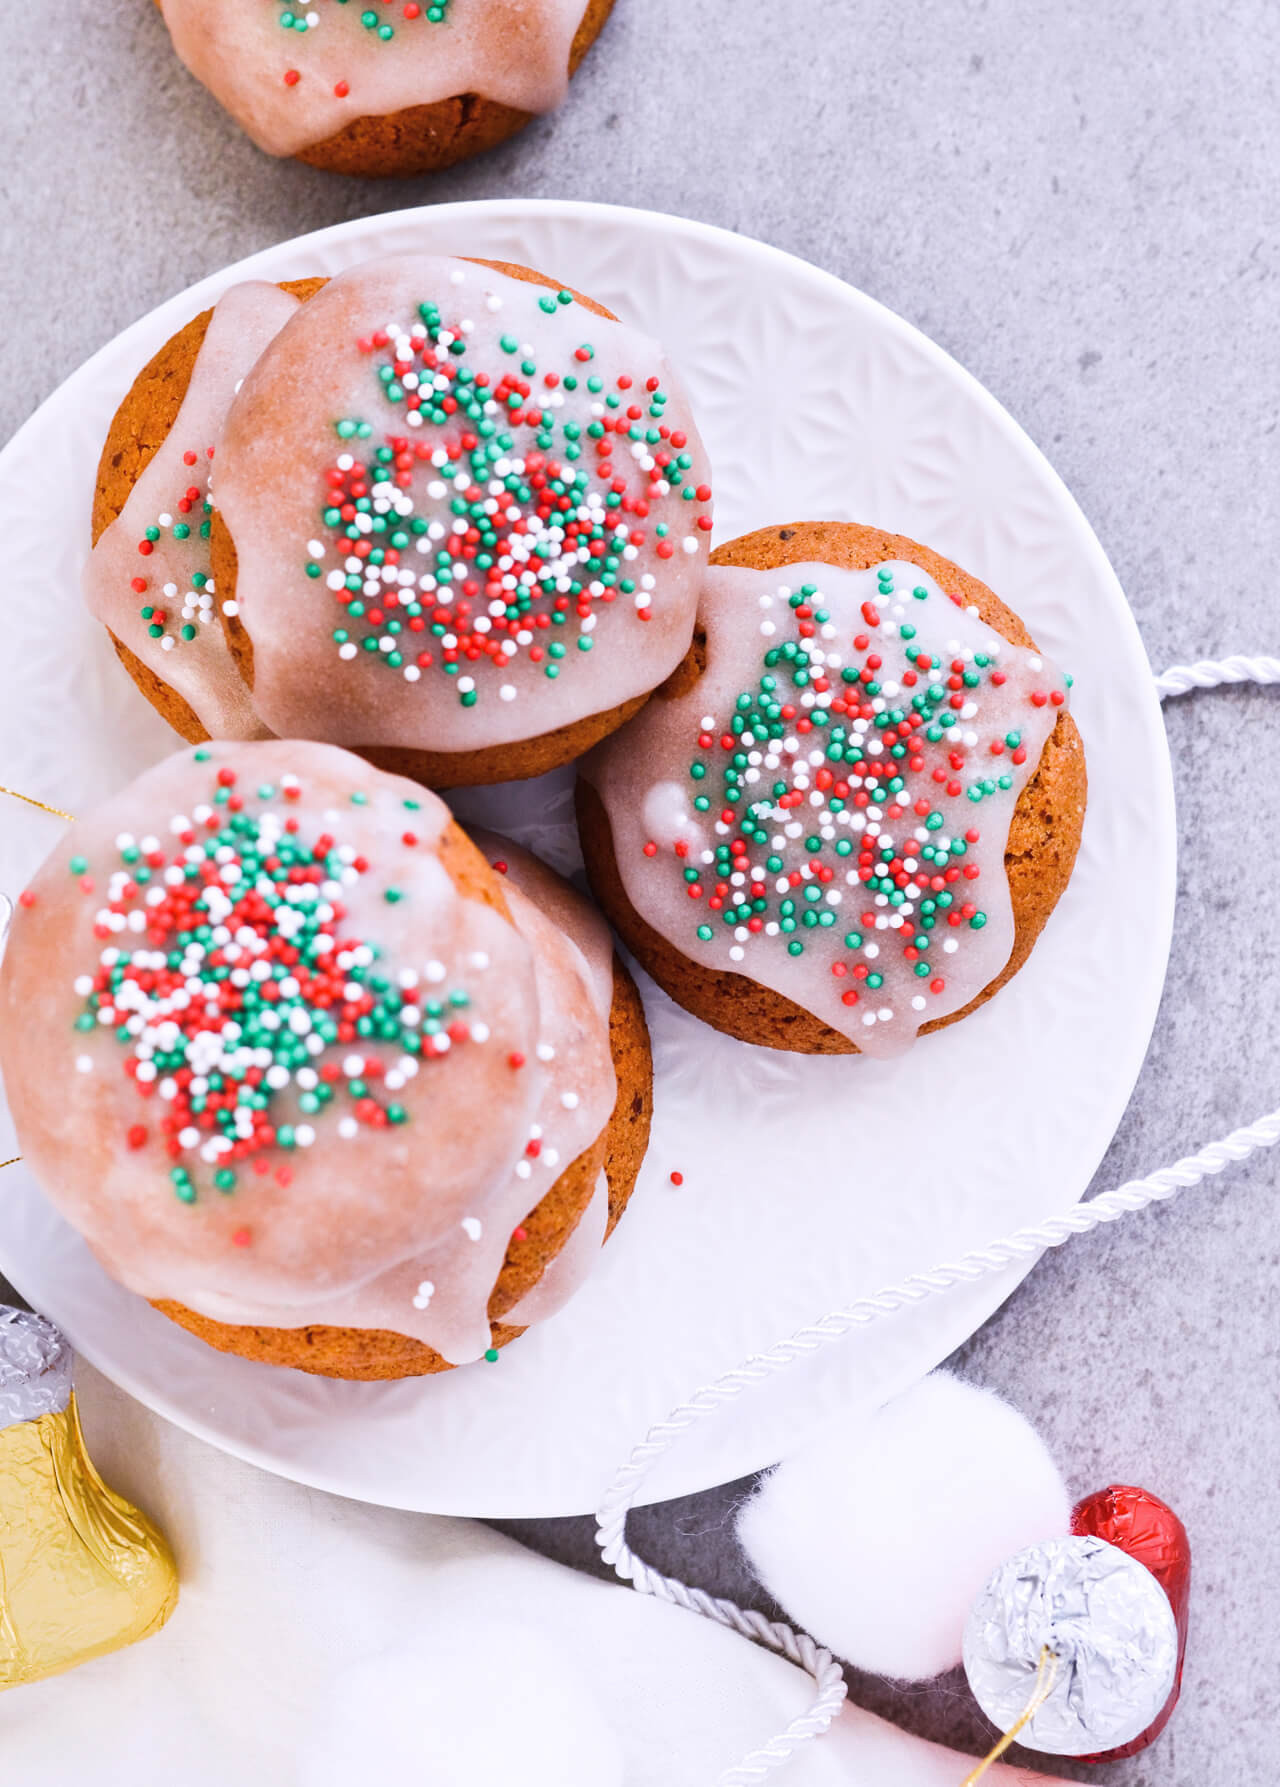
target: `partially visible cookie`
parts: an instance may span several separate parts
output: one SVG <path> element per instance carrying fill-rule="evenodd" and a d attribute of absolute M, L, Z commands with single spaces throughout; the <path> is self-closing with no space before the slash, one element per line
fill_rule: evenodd
<path fill-rule="evenodd" d="M 426 0 L 410 5 L 317 0 L 307 9 L 280 10 L 257 0 L 157 0 L 180 58 L 262 149 L 332 171 L 364 177 L 417 175 L 437 171 L 496 146 L 557 105 L 611 12 L 614 0 Z"/>
<path fill-rule="evenodd" d="M 179 735 L 195 744 L 211 736 L 246 738 L 265 735 L 225 642 L 211 553 L 210 477 L 223 422 L 236 390 L 266 343 L 324 280 L 310 278 L 273 286 L 255 281 L 230 288 L 214 308 L 201 312 L 166 342 L 139 373 L 114 415 L 99 460 L 92 513 L 92 551 L 84 578 L 88 606 L 109 631 L 116 654 L 142 693 Z"/>
<path fill-rule="evenodd" d="M 714 552 L 691 654 L 639 717 L 581 764 L 576 798 L 583 851 L 595 895 L 628 949 L 671 996 L 716 1028 L 747 1041 L 808 1053 L 897 1053 L 923 1033 L 957 1021 L 991 998 L 1024 964 L 1071 876 L 1088 798 L 1083 746 L 1067 705 L 1067 680 L 1037 651 L 1022 621 L 979 580 L 915 541 L 853 524 L 803 523 L 750 533 Z"/>

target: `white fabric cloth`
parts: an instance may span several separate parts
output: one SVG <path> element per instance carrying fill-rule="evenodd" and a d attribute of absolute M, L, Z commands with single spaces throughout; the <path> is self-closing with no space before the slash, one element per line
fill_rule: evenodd
<path fill-rule="evenodd" d="M 180 1605 L 164 1632 L 56 1679 L 0 1694 L 0 1751 L 6 1780 L 38 1780 L 42 1787 L 131 1787 L 165 1780 L 187 1787 L 315 1787 L 367 1777 L 389 1787 L 453 1787 L 410 1742 L 381 1728 L 398 1713 L 421 1730 L 422 1711 L 398 1691 L 370 1700 L 370 1660 L 389 1655 L 392 1683 L 412 1679 L 402 1656 L 421 1657 L 425 1678 L 443 1681 L 451 1668 L 466 1686 L 451 1704 L 474 1705 L 477 1672 L 486 1680 L 488 1716 L 500 1737 L 491 1771 L 471 1774 L 466 1787 L 510 1787 L 510 1726 L 529 1732 L 530 1704 L 544 1710 L 546 1729 L 528 1734 L 528 1749 L 561 1755 L 558 1787 L 708 1787 L 721 1771 L 803 1709 L 812 1695 L 810 1680 L 791 1666 L 704 1620 L 554 1565 L 479 1525 L 364 1506 L 292 1484 L 231 1459 L 158 1419 L 82 1365 L 77 1377 L 89 1450 L 108 1481 L 158 1520 L 176 1547 L 182 1578 Z M 971 1761 L 905 1735 L 862 1712 L 848 1708 L 832 1735 L 812 1744 L 776 1778 L 785 1787 L 957 1787 Z M 506 1692 L 535 1644 L 543 1679 L 564 1692 Z M 991 1787 L 1053 1783 L 1024 1771 L 997 1770 Z M 362 1721 L 369 1726 L 367 1751 L 357 1751 Z"/>

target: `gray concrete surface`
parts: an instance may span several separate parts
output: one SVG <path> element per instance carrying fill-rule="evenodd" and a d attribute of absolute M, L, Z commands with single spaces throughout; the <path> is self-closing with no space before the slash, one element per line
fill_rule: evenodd
<path fill-rule="evenodd" d="M 7 435 L 80 359 L 160 299 L 251 249 L 370 209 L 477 196 L 564 196 L 638 204 L 722 223 L 809 257 L 863 288 L 932 334 L 988 385 L 1047 451 L 1092 519 L 1125 585 L 1156 663 L 1235 648 L 1280 647 L 1278 176 L 1280 172 L 1280 10 L 1272 0 L 1065 0 L 1054 6 L 1010 0 L 623 0 L 563 111 L 488 158 L 426 183 L 353 184 L 259 156 L 175 64 L 149 0 L 48 0 L 6 10 L 0 153 L 0 435 Z M 1079 1777 L 1125 1787 L 1272 1782 L 1280 1757 L 1270 1650 L 1280 1598 L 1280 1419 L 1276 1408 L 1277 1162 L 1264 1159 L 1219 1187 L 1051 1256 L 955 1362 L 961 1371 L 1002 1391 L 1038 1423 L 1081 1493 L 1115 1478 L 1144 1481 L 1180 1508 L 1196 1546 L 1194 1624 L 1182 1711 L 1156 1751 Z M 1170 712 L 1183 846 L 1177 937 L 1155 1046 L 1098 1187 L 1138 1174 L 1276 1103 L 1280 1061 L 1272 890 L 1280 864 L 1280 697 L 1255 691 L 1183 701 Z M 736 1487 L 644 1513 L 634 1524 L 648 1557 L 707 1587 L 757 1599 L 731 1538 Z M 911 1693 L 859 1678 L 854 1695 L 912 1728 L 979 1750 L 983 1738 L 958 1680 Z M 585 1521 L 512 1525 L 525 1542 L 588 1568 L 593 1554 Z M 1072 1121 L 1046 1097 L 1045 1122 Z"/>

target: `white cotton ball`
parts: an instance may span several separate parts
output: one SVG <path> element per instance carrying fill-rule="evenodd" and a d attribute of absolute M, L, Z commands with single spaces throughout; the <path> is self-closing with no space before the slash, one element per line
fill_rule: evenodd
<path fill-rule="evenodd" d="M 980 1590 L 1000 1563 L 1032 1543 L 1069 1533 L 1071 1505 L 1065 1485 L 1043 1442 L 1021 1415 L 998 1397 L 939 1371 L 855 1426 L 833 1422 L 765 1480 L 739 1517 L 738 1536 L 758 1577 L 794 1622 L 839 1657 L 861 1669 L 905 1680 L 926 1680 L 960 1663 L 965 1621 Z"/>
<path fill-rule="evenodd" d="M 300 1787 L 349 1787 L 356 1781 L 378 1782 L 378 1787 L 546 1787 L 565 1787 L 566 1781 L 590 1781 L 594 1787 L 623 1787 L 621 1747 L 570 1657 L 543 1633 L 504 1619 L 500 1623 L 452 1614 L 404 1647 L 361 1660 L 324 1688 L 316 1731 L 299 1773 Z"/>

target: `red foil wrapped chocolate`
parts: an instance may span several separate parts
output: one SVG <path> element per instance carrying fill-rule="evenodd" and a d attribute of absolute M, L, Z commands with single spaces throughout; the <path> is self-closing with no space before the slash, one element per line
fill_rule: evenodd
<path fill-rule="evenodd" d="M 1072 1513 L 1072 1534 L 1100 1538 L 1145 1565 L 1157 1579 L 1169 1599 L 1176 1621 L 1178 1637 L 1177 1671 L 1171 1695 L 1157 1718 L 1141 1735 L 1124 1746 L 1083 1760 L 1099 1763 L 1125 1759 L 1143 1750 L 1159 1736 L 1171 1717 L 1179 1697 L 1187 1638 L 1191 1573 L 1191 1556 L 1188 1535 L 1177 1515 L 1162 1501 L 1142 1488 L 1114 1484 L 1084 1499 Z"/>

